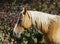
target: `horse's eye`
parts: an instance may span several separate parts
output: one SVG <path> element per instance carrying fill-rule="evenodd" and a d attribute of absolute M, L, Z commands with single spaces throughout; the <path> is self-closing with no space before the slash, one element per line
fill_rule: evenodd
<path fill-rule="evenodd" d="M 22 18 L 22 14 L 20 14 L 20 20 Z"/>
<path fill-rule="evenodd" d="M 18 25 L 21 24 L 22 20 L 19 20 L 18 23 Z"/>
<path fill-rule="evenodd" d="M 19 15 L 22 16 L 22 14 Z"/>

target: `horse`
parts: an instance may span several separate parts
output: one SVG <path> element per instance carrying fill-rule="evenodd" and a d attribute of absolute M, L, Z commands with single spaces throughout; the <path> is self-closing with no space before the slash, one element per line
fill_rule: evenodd
<path fill-rule="evenodd" d="M 25 7 L 21 12 L 16 24 L 15 25 L 13 32 L 14 33 L 12 34 L 18 38 L 20 38 L 22 33 L 31 27 L 33 25 L 36 29 L 37 27 L 37 30 L 42 32 L 44 36 L 46 43 L 47 44 L 60 44 L 60 16 L 46 13 L 38 11 L 27 10 Z"/>

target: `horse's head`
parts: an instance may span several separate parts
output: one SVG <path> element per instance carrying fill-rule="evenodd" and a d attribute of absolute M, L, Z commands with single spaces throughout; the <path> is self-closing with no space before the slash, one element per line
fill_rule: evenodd
<path fill-rule="evenodd" d="M 19 19 L 15 26 L 13 31 L 13 35 L 19 38 L 21 34 L 22 33 L 30 27 L 31 27 L 32 24 L 31 19 L 26 9 L 27 8 L 23 9 L 23 10 L 20 14 L 20 15 Z"/>

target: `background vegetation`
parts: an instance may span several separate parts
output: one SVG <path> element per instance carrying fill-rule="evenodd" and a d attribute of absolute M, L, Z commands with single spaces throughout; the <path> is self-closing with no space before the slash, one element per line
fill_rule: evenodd
<path fill-rule="evenodd" d="M 43 33 L 36 31 L 34 27 L 33 26 L 29 29 L 31 30 L 27 30 L 23 33 L 22 34 L 20 39 L 17 38 L 12 35 L 13 33 L 12 34 L 14 26 L 17 21 L 17 20 L 22 9 L 22 7 L 27 7 L 28 10 L 35 10 L 45 12 L 47 13 L 59 15 L 60 13 L 60 0 L 1 0 L 0 3 L 0 44 L 10 44 L 8 43 L 13 44 L 44 44 L 45 42 L 44 38 Z"/>

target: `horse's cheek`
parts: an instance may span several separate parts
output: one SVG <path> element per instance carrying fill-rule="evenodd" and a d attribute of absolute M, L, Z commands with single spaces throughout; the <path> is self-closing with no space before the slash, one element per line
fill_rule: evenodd
<path fill-rule="evenodd" d="M 31 23 L 32 24 L 30 19 L 26 19 L 23 21 L 23 25 L 26 29 L 27 28 L 31 27 Z"/>

